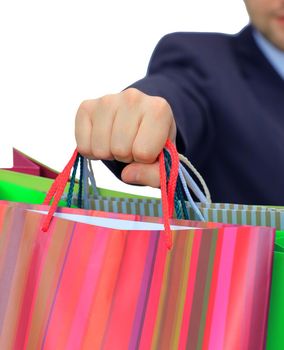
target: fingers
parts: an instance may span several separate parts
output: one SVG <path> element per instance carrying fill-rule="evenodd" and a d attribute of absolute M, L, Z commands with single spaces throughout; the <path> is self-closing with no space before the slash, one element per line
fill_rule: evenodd
<path fill-rule="evenodd" d="M 116 95 L 107 95 L 95 101 L 94 109 L 91 112 L 90 117 L 92 121 L 91 149 L 93 158 L 97 159 L 110 160 L 114 159 L 110 146 L 111 142 L 111 134 L 116 113 L 117 106 Z"/>
<path fill-rule="evenodd" d="M 156 162 L 152 164 L 147 164 L 135 163 L 135 162 L 126 166 L 123 170 L 121 176 L 122 180 L 127 183 L 135 185 L 144 185 L 159 188 L 160 186 L 159 164 L 160 163 Z"/>
<path fill-rule="evenodd" d="M 157 97 L 151 97 L 143 107 L 143 112 L 144 112 L 142 120 L 133 144 L 132 154 L 135 162 L 146 163 L 154 163 L 158 157 L 166 142 L 169 137 L 174 141 L 176 134 L 176 128 L 171 109 L 168 104 L 164 99 Z"/>
<path fill-rule="evenodd" d="M 110 142 L 111 151 L 115 159 L 122 162 L 129 163 L 134 160 L 133 155 L 133 145 L 143 117 L 143 112 L 142 108 L 143 102 L 143 98 L 141 98 L 141 93 L 134 89 L 129 90 L 131 91 L 125 91 L 119 94 L 119 103 L 117 107 L 116 112 L 115 118 L 113 124 L 111 135 L 111 144 Z"/>
<path fill-rule="evenodd" d="M 107 160 L 114 159 L 128 163 L 133 161 L 132 149 L 134 140 L 137 133 L 142 116 L 141 108 L 141 93 L 134 89 L 129 89 L 127 93 L 123 92 L 119 94 L 104 96 L 98 99 L 85 101 L 81 104 L 76 115 L 75 128 L 75 133 L 78 149 L 80 153 L 91 158 Z"/>
<path fill-rule="evenodd" d="M 92 157 L 91 137 L 92 133 L 92 125 L 89 111 L 92 109 L 92 101 L 84 101 L 80 106 L 77 112 L 75 120 L 75 137 L 78 151 L 83 155 L 87 157 Z"/>
<path fill-rule="evenodd" d="M 159 183 L 158 170 L 156 173 L 156 161 L 168 138 L 175 142 L 176 132 L 176 127 L 171 108 L 167 101 L 161 97 L 149 96 L 134 88 L 130 88 L 118 94 L 104 96 L 98 99 L 85 101 L 81 104 L 76 115 L 75 128 L 75 134 L 79 153 L 90 158 L 106 160 L 115 159 L 119 161 L 132 164 L 126 167 L 122 175 L 123 180 L 130 183 L 143 184 L 158 187 Z"/>
<path fill-rule="evenodd" d="M 111 133 L 116 111 L 116 106 L 115 95 L 108 95 L 98 99 L 83 101 L 77 112 L 75 123 L 75 134 L 78 151 L 83 155 L 90 158 L 97 159 L 111 160 L 114 159 L 110 149 Z"/>

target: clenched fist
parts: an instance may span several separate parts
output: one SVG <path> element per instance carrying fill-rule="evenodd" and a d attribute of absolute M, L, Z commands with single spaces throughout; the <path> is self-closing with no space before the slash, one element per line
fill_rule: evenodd
<path fill-rule="evenodd" d="M 117 94 L 107 95 L 97 99 L 87 100 L 81 103 L 76 116 L 75 127 L 75 134 L 78 150 L 81 154 L 91 159 L 110 160 L 117 160 L 128 164 L 124 169 L 121 176 L 123 181 L 127 183 L 145 185 L 155 187 L 159 187 L 159 169 L 157 159 L 164 146 L 167 139 L 170 138 L 174 143 L 176 136 L 176 126 L 171 108 L 167 101 L 163 98 L 154 96 L 149 96 L 134 88 L 129 88 Z"/>

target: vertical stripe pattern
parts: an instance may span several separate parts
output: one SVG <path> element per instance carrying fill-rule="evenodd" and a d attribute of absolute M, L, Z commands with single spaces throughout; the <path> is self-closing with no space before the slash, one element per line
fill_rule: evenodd
<path fill-rule="evenodd" d="M 45 233 L 40 230 L 45 215 L 26 211 L 24 206 L 0 202 L 0 250 L 2 255 L 0 261 L 0 349 L 11 350 L 25 349 L 32 350 L 81 350 L 168 349 L 213 350 L 238 349 L 247 350 L 264 348 L 274 239 L 274 229 L 268 227 L 228 225 L 180 221 L 183 225 L 187 223 L 192 229 L 173 232 L 173 247 L 169 252 L 165 245 L 164 231 L 137 231 L 108 229 L 66 220 L 54 217 L 49 231 Z M 158 221 L 137 216 L 103 213 L 105 217 L 124 219 Z M 102 215 L 100 212 L 69 209 L 60 209 L 79 214 Z"/>

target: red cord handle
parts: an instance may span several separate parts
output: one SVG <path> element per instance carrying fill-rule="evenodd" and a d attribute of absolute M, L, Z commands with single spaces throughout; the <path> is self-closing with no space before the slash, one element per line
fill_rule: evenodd
<path fill-rule="evenodd" d="M 48 212 L 47 216 L 44 221 L 42 228 L 42 231 L 45 232 L 47 231 L 50 225 L 50 223 L 55 212 L 57 208 L 59 202 L 62 196 L 67 183 L 70 176 L 70 173 L 77 157 L 78 153 L 77 149 L 76 149 L 73 154 L 70 160 L 64 169 L 56 178 L 48 192 L 43 203 L 43 204 L 48 205 L 49 205 L 52 199 L 54 198 L 54 200 Z"/>
<path fill-rule="evenodd" d="M 172 240 L 172 235 L 170 225 L 170 220 L 173 216 L 174 208 L 174 197 L 178 175 L 179 163 L 179 159 L 177 150 L 173 143 L 169 140 L 167 140 L 165 147 L 169 152 L 171 157 L 172 162 L 171 171 L 168 184 L 168 189 L 166 182 L 166 174 L 164 154 L 162 151 L 159 157 L 160 179 L 162 206 L 163 215 L 165 231 L 165 235 L 166 245 L 168 249 L 171 249 L 173 243 Z"/>
<path fill-rule="evenodd" d="M 160 179 L 162 204 L 165 232 L 165 239 L 167 248 L 171 250 L 172 244 L 172 237 L 170 225 L 170 219 L 173 215 L 174 209 L 174 197 L 178 175 L 179 161 L 178 153 L 173 143 L 168 139 L 164 147 L 169 151 L 171 157 L 172 163 L 171 171 L 167 188 L 166 177 L 165 161 L 163 152 L 162 151 L 159 157 Z M 62 172 L 57 177 L 53 183 L 47 194 L 43 204 L 49 205 L 53 198 L 54 199 L 42 226 L 42 231 L 45 232 L 48 230 L 51 221 L 69 179 L 71 171 L 79 151 L 75 150 L 70 160 Z"/>

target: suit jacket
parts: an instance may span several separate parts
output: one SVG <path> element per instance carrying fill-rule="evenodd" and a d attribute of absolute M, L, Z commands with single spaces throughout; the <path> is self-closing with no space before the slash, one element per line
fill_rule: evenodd
<path fill-rule="evenodd" d="M 208 185 L 214 202 L 229 202 L 240 203 L 284 205 L 284 81 L 267 60 L 257 46 L 252 36 L 252 26 L 248 26 L 236 35 L 209 33 L 172 33 L 162 38 L 155 49 L 151 58 L 146 77 L 131 85 L 150 95 L 162 96 L 168 101 L 172 108 L 178 129 L 177 140 L 178 151 L 187 156 L 200 171 Z M 122 166 L 115 162 L 106 164 L 118 175 Z"/>

